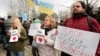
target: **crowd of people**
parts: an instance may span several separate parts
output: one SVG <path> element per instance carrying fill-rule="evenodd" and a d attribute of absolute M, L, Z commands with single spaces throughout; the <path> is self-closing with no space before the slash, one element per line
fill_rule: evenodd
<path fill-rule="evenodd" d="M 37 18 L 33 18 L 33 20 L 28 22 L 28 24 L 25 20 L 23 24 L 22 22 L 22 18 L 20 17 L 15 17 L 13 18 L 10 16 L 9 15 L 7 20 L 4 20 L 4 18 L 0 18 L 0 44 L 3 44 L 4 49 L 7 51 L 7 56 L 25 56 L 24 49 L 24 44 L 25 40 L 29 39 L 29 45 L 33 46 L 32 47 L 32 50 L 33 56 L 72 56 L 72 55 L 59 50 L 59 51 L 54 48 L 56 36 L 58 32 L 57 31 L 57 27 L 59 24 L 57 24 L 55 18 L 54 20 L 53 16 L 46 14 L 42 13 L 44 14 L 39 14 L 41 15 Z M 72 7 L 72 11 L 71 16 L 70 18 L 66 18 L 64 22 L 62 21 L 61 21 L 60 25 L 66 27 L 68 27 L 82 30 L 89 31 L 93 32 L 100 33 L 100 24 L 99 24 L 100 22 L 97 21 L 96 18 L 91 17 L 91 23 L 93 27 L 92 26 L 91 30 L 87 20 L 89 15 L 86 12 L 86 6 L 84 2 L 82 1 L 78 1 L 74 3 Z M 44 40 L 45 43 L 43 44 L 39 44 L 36 46 L 32 45 L 34 40 L 36 43 L 36 40 L 38 35 L 32 36 L 28 35 L 30 26 L 31 24 L 35 24 L 33 23 L 39 23 L 41 24 L 40 28 L 45 30 L 45 32 L 44 36 L 42 36 Z M 14 30 L 17 29 L 18 31 L 18 41 L 16 42 L 9 42 L 10 37 L 11 35 L 10 31 L 13 30 Z M 95 52 L 95 56 L 100 56 L 100 42 L 99 42 L 96 53 Z M 53 33 L 51 34 L 47 33 L 50 31 L 53 30 Z"/>

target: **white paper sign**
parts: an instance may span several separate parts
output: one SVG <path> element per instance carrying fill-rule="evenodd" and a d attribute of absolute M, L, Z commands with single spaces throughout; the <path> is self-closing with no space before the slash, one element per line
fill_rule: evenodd
<path fill-rule="evenodd" d="M 65 52 L 66 53 L 67 53 L 73 56 L 95 56 L 96 51 L 98 43 L 100 38 L 100 34 L 98 33 L 90 32 L 76 29 L 69 28 L 60 26 L 58 26 L 58 34 L 56 38 L 56 42 L 54 48 L 58 49 Z"/>
<path fill-rule="evenodd" d="M 37 31 L 36 34 L 37 37 L 35 38 L 37 38 L 36 41 L 38 44 L 44 44 L 44 39 L 45 33 L 44 29 L 41 29 Z"/>
<path fill-rule="evenodd" d="M 44 40 L 44 36 L 42 35 L 38 35 L 36 41 L 38 44 L 44 44 L 46 42 Z"/>
<path fill-rule="evenodd" d="M 37 34 L 37 31 L 41 30 L 40 25 L 42 25 L 38 23 L 34 23 L 32 24 L 31 25 L 29 30 L 29 34 L 27 35 L 34 36 Z"/>
<path fill-rule="evenodd" d="M 34 23 L 30 25 L 30 29 L 34 29 L 35 30 L 40 29 L 41 24 L 39 23 Z"/>
<path fill-rule="evenodd" d="M 11 35 L 9 42 L 17 42 L 18 40 L 18 30 L 12 30 L 10 31 Z"/>

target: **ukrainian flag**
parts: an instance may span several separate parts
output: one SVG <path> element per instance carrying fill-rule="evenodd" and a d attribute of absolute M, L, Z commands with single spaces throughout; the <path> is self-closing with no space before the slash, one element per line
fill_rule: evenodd
<path fill-rule="evenodd" d="M 40 6 L 39 7 L 39 11 L 42 13 L 50 14 L 50 15 L 54 14 L 53 10 L 51 10 L 51 9 Z"/>
<path fill-rule="evenodd" d="M 54 14 L 53 8 L 53 4 L 43 1 L 39 0 L 28 0 L 28 3 L 29 7 L 33 7 L 32 8 L 36 6 L 34 5 L 38 5 L 39 6 L 38 10 L 42 13 L 50 14 L 50 15 Z"/>
<path fill-rule="evenodd" d="M 35 7 L 35 3 L 31 0 L 27 0 L 27 2 L 28 6 L 34 8 Z"/>
<path fill-rule="evenodd" d="M 50 15 L 54 14 L 53 8 L 53 4 L 52 4 L 45 2 L 40 1 L 39 4 L 39 11 L 42 13 L 50 14 Z"/>

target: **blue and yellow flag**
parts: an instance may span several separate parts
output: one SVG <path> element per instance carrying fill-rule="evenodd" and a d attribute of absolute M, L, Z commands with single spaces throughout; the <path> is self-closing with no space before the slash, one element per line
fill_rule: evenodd
<path fill-rule="evenodd" d="M 43 13 L 50 14 L 50 15 L 54 14 L 53 8 L 53 4 L 52 4 L 45 2 L 40 1 L 39 7 L 39 11 Z"/>
<path fill-rule="evenodd" d="M 50 15 L 54 14 L 53 10 L 48 8 L 42 7 L 44 6 L 39 6 L 39 11 L 42 13 L 50 14 Z"/>
<path fill-rule="evenodd" d="M 53 8 L 53 4 L 40 0 L 28 0 L 28 6 L 34 8 L 36 4 L 37 6 L 38 4 L 39 8 L 38 10 L 42 13 L 50 14 L 50 15 L 54 14 Z"/>
<path fill-rule="evenodd" d="M 39 5 L 50 9 L 53 9 L 53 4 L 45 2 L 40 1 Z"/>
<path fill-rule="evenodd" d="M 34 8 L 35 7 L 35 3 L 31 0 L 27 0 L 27 2 L 28 6 Z"/>

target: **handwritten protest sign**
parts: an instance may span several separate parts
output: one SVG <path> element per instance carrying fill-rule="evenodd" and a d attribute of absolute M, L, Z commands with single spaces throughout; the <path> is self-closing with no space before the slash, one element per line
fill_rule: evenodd
<path fill-rule="evenodd" d="M 42 25 L 38 23 L 34 23 L 32 24 L 31 25 L 29 30 L 29 34 L 27 35 L 34 36 L 37 34 L 39 33 L 37 32 L 43 32 L 43 33 L 40 34 L 43 34 L 44 32 L 43 29 L 40 28 L 40 25 Z"/>
<path fill-rule="evenodd" d="M 34 23 L 32 24 L 31 25 L 29 31 L 29 35 L 32 36 L 37 36 L 36 39 L 37 37 L 36 42 L 39 44 L 44 44 L 45 43 L 44 38 L 45 32 L 43 28 L 42 30 L 40 26 L 42 25 L 38 23 Z"/>
<path fill-rule="evenodd" d="M 58 34 L 56 38 L 56 42 L 54 48 L 58 49 L 65 52 L 66 53 L 67 53 L 73 56 L 95 56 L 95 54 L 97 47 L 100 37 L 100 34 L 92 32 L 85 31 L 76 29 L 74 29 L 66 27 L 58 26 Z"/>
<path fill-rule="evenodd" d="M 11 35 L 9 42 L 17 42 L 18 40 L 18 30 L 12 30 L 10 31 Z"/>
<path fill-rule="evenodd" d="M 42 29 L 41 30 L 37 30 L 36 35 L 37 36 L 36 39 L 37 37 L 36 42 L 39 44 L 44 44 L 45 43 L 44 38 L 45 31 Z"/>

